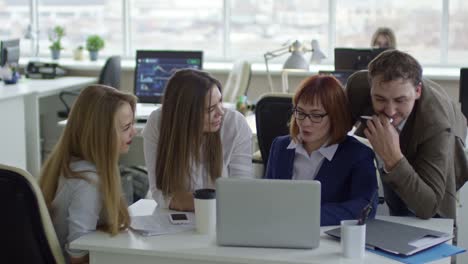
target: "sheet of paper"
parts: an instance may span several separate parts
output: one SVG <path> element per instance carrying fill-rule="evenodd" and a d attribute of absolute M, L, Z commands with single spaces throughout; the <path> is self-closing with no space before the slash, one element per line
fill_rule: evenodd
<path fill-rule="evenodd" d="M 424 248 L 432 246 L 438 244 L 442 243 L 452 238 L 451 236 L 443 237 L 426 236 L 418 240 L 408 243 L 410 245 L 419 248 Z"/>
<path fill-rule="evenodd" d="M 135 231 L 145 236 L 150 236 L 167 234 L 171 234 L 195 229 L 195 222 L 194 213 L 186 213 L 189 221 L 189 223 L 185 224 L 174 224 L 170 222 L 169 217 L 170 211 L 164 210 L 158 210 L 156 209 L 153 215 L 147 215 L 131 216 L 131 223 L 130 227 Z"/>
<path fill-rule="evenodd" d="M 152 215 L 157 209 L 157 203 L 152 199 L 140 199 L 129 207 L 129 212 L 132 217 L 135 216 Z"/>

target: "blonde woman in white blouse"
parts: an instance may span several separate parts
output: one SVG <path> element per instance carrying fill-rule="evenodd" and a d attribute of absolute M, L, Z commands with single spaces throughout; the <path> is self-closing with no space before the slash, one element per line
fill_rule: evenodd
<path fill-rule="evenodd" d="M 184 69 L 175 73 L 168 82 L 165 91 L 162 107 L 152 113 L 143 132 L 145 161 L 148 171 L 150 189 L 153 199 L 157 202 L 159 207 L 168 208 L 175 210 L 194 211 L 193 191 L 203 188 L 214 188 L 216 179 L 220 177 L 253 177 L 252 166 L 251 131 L 245 119 L 239 112 L 223 108 L 222 104 L 221 83 L 206 72 L 190 69 Z"/>

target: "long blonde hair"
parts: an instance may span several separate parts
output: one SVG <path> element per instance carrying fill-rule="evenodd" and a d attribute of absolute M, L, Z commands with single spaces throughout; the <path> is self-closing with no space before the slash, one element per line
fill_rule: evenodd
<path fill-rule="evenodd" d="M 220 131 L 205 133 L 203 127 L 205 110 L 205 101 L 212 87 L 216 86 L 221 93 L 221 86 L 220 82 L 207 73 L 191 69 L 185 69 L 175 73 L 168 82 L 163 99 L 158 146 L 156 150 L 157 158 L 155 171 L 157 188 L 161 190 L 164 195 L 169 195 L 179 191 L 189 191 L 190 185 L 190 174 L 192 165 L 206 164 L 206 169 L 212 182 L 221 176 L 223 163 Z"/>
<path fill-rule="evenodd" d="M 134 95 L 122 93 L 111 87 L 100 85 L 93 85 L 84 89 L 77 98 L 70 113 L 66 126 L 59 140 L 43 166 L 39 183 L 47 205 L 51 209 L 51 204 L 56 194 L 59 177 L 78 178 L 92 182 L 81 172 L 71 171 L 70 163 L 77 159 L 85 160 L 95 165 L 99 179 L 98 187 L 102 195 L 103 203 L 103 209 L 107 217 L 107 222 L 100 228 L 113 235 L 117 234 L 119 230 L 127 228 L 130 222 L 127 206 L 122 194 L 120 175 L 118 166 L 119 154 L 119 134 L 117 128 L 116 112 L 126 102 L 130 104 L 133 112 L 135 111 L 136 99 Z"/>

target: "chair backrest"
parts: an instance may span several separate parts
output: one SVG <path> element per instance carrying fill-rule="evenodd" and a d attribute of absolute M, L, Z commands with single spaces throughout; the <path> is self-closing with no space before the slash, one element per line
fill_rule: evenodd
<path fill-rule="evenodd" d="M 459 101 L 461 104 L 461 108 L 463 113 L 468 120 L 468 68 L 461 68 L 460 71 L 459 91 Z"/>
<path fill-rule="evenodd" d="M 97 84 L 100 84 L 110 86 L 120 90 L 121 76 L 121 56 L 110 56 L 106 61 L 100 73 L 99 79 Z M 58 117 L 67 119 L 70 112 L 71 106 L 76 98 L 80 94 L 78 93 L 66 91 L 62 91 L 59 95 L 59 98 L 64 105 L 65 109 L 57 112 Z M 64 96 L 71 96 L 72 99 L 66 100 Z"/>
<path fill-rule="evenodd" d="M 292 111 L 292 94 L 276 94 L 272 93 L 263 95 L 256 104 L 255 112 L 258 143 L 264 165 L 266 169 L 271 145 L 276 137 L 289 134 L 289 122 Z"/>
<path fill-rule="evenodd" d="M 99 84 L 105 85 L 113 87 L 117 89 L 120 89 L 121 69 L 121 57 L 119 56 L 112 56 L 107 59 L 105 64 L 102 70 L 101 70 L 99 78 L 98 83 Z"/>
<path fill-rule="evenodd" d="M 11 263 L 64 263 L 64 260 L 59 243 L 52 225 L 50 217 L 41 192 L 34 178 L 28 173 L 20 169 L 3 165 L 0 165 L 0 199 L 2 206 L 2 215 L 0 218 L 0 225 L 3 229 L 0 239 L 0 243 L 2 246 L 2 259 L 11 260 Z"/>
<path fill-rule="evenodd" d="M 251 73 L 251 64 L 246 61 L 239 61 L 235 62 L 231 71 L 223 88 L 223 101 L 235 103 L 239 96 L 247 94 L 249 83 L 250 85 Z"/>

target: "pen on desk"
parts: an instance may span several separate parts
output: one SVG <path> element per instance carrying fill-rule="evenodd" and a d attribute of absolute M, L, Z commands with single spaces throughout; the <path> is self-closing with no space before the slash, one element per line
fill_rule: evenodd
<path fill-rule="evenodd" d="M 367 120 L 371 120 L 372 118 L 372 116 L 360 116 L 361 119 Z M 389 118 L 389 122 L 392 123 L 393 123 L 393 118 Z"/>
<path fill-rule="evenodd" d="M 357 223 L 359 225 L 364 225 L 366 222 L 373 208 L 373 203 L 378 195 L 378 190 L 377 188 L 374 192 L 370 201 L 362 210 L 360 214 L 360 216 Z"/>

